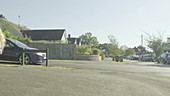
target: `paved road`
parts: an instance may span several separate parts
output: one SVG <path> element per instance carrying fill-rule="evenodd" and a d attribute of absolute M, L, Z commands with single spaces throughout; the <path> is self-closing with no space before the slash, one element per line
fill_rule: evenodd
<path fill-rule="evenodd" d="M 50 66 L 55 66 L 70 67 L 75 69 L 63 69 L 47 68 L 25 67 L 0 67 L 0 96 L 170 96 L 170 66 L 166 65 L 153 64 L 147 63 L 141 63 L 137 65 L 131 64 L 115 64 L 110 61 L 104 61 L 100 62 L 96 62 L 76 63 L 62 63 L 50 62 Z"/>

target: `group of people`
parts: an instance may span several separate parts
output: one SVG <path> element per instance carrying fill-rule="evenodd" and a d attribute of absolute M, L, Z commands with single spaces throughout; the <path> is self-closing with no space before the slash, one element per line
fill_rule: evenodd
<path fill-rule="evenodd" d="M 4 33 L 3 35 L 1 28 L 0 30 L 0 54 L 2 54 L 5 44 L 5 38 Z"/>

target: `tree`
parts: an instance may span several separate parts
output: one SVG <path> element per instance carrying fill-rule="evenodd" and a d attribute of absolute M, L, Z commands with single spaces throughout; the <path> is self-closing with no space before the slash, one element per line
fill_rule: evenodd
<path fill-rule="evenodd" d="M 133 48 L 129 48 L 125 50 L 125 52 L 124 56 L 127 56 L 132 55 L 136 52 L 135 51 Z"/>
<path fill-rule="evenodd" d="M 147 46 L 154 52 L 155 56 L 155 58 L 156 58 L 161 55 L 162 52 L 163 54 L 164 48 L 163 35 L 158 34 L 160 35 L 159 36 L 151 35 L 147 33 L 147 37 L 148 36 L 146 40 L 147 42 Z"/>
<path fill-rule="evenodd" d="M 116 37 L 112 35 L 109 35 L 108 38 L 111 44 L 114 45 L 118 46 L 118 43 Z"/>
<path fill-rule="evenodd" d="M 98 43 L 97 37 L 91 35 L 93 34 L 90 32 L 88 32 L 84 34 L 79 37 L 83 40 L 80 42 L 84 45 L 88 45 L 97 46 L 99 42 Z"/>
<path fill-rule="evenodd" d="M 113 56 L 120 56 L 118 55 L 122 56 L 124 53 L 124 51 L 116 45 L 110 44 L 109 47 L 109 51 L 112 55 Z"/>
<path fill-rule="evenodd" d="M 111 35 L 109 35 L 108 38 L 110 41 L 108 52 L 112 54 L 112 56 L 116 56 L 121 55 L 122 56 L 124 54 L 123 47 L 119 48 L 118 42 L 115 36 Z"/>

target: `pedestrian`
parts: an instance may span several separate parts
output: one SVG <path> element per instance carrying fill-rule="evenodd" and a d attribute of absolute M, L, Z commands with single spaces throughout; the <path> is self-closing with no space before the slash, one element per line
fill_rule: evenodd
<path fill-rule="evenodd" d="M 2 32 L 1 27 L 0 29 L 0 54 L 2 54 L 5 44 L 5 37 L 3 33 Z"/>

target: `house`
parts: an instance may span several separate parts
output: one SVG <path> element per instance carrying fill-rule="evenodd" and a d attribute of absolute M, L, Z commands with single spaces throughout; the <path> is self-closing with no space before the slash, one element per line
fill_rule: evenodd
<path fill-rule="evenodd" d="M 22 32 L 21 34 L 21 30 L 30 30 L 30 29 L 24 26 L 19 25 L 7 20 L 3 15 L 0 15 L 0 27 L 1 29 L 11 33 L 11 35 L 15 36 L 19 36 L 23 37 Z"/>
<path fill-rule="evenodd" d="M 81 45 L 81 38 L 78 38 L 72 37 L 72 39 L 70 33 L 68 36 L 68 43 L 71 44 Z"/>
<path fill-rule="evenodd" d="M 27 45 L 31 47 L 44 50 L 44 49 L 49 48 L 49 58 L 52 59 L 58 59 L 69 60 L 74 59 L 74 57 L 76 54 L 76 44 L 68 44 L 68 40 L 66 30 L 64 29 L 43 29 L 31 30 L 25 27 L 18 24 L 13 23 L 9 21 L 2 15 L 0 15 L 0 28 L 5 29 L 5 31 L 9 32 L 14 36 L 19 36 L 23 37 L 25 36 L 32 37 L 30 38 L 34 41 L 30 43 L 28 42 L 27 41 Z M 76 42 L 77 44 L 77 41 Z"/>
<path fill-rule="evenodd" d="M 39 30 L 22 30 L 23 34 L 28 36 L 29 37 L 34 41 L 42 41 L 43 40 L 51 42 L 52 41 L 55 43 L 68 43 L 67 38 L 67 34 L 65 29 L 41 29 Z"/>

